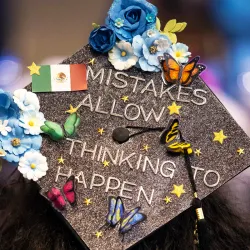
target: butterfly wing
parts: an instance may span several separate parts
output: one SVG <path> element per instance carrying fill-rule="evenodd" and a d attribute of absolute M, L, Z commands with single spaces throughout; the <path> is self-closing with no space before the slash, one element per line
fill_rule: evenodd
<path fill-rule="evenodd" d="M 166 82 L 175 84 L 179 82 L 179 79 L 181 67 L 178 63 L 171 55 L 166 53 L 164 56 L 159 58 L 163 73 L 163 78 Z"/>
<path fill-rule="evenodd" d="M 176 142 L 171 144 L 167 146 L 167 151 L 173 153 L 180 153 L 184 154 L 185 153 L 185 149 L 188 154 L 192 154 L 193 151 L 190 143 L 184 141 L 182 142 Z"/>
<path fill-rule="evenodd" d="M 60 124 L 50 121 L 45 121 L 45 123 L 42 127 L 41 125 L 41 130 L 46 134 L 53 140 L 55 141 L 59 141 L 63 139 L 64 137 L 64 132 Z"/>
<path fill-rule="evenodd" d="M 145 214 L 141 213 L 139 213 L 140 207 L 138 207 L 132 210 L 123 218 L 120 226 L 119 231 L 122 234 L 124 234 L 131 230 L 133 227 L 134 226 L 143 221 L 147 218 Z"/>
<path fill-rule="evenodd" d="M 169 143 L 175 139 L 176 139 L 176 136 L 177 138 L 179 132 L 178 127 L 179 127 L 179 123 L 178 119 L 174 119 L 170 124 L 166 130 L 164 131 L 163 132 L 160 137 L 160 142 L 163 144 Z"/>
<path fill-rule="evenodd" d="M 77 129 L 80 124 L 80 117 L 76 114 L 78 113 L 74 113 L 70 115 L 67 119 L 64 125 L 65 133 L 66 131 L 67 136 L 71 137 L 75 135 Z"/>
<path fill-rule="evenodd" d="M 199 75 L 202 72 L 206 69 L 206 66 L 201 64 L 197 64 L 199 60 L 200 57 L 198 56 L 194 58 L 189 62 L 185 65 L 182 71 L 180 80 L 180 84 L 185 85 L 190 85 Z"/>
<path fill-rule="evenodd" d="M 67 200 L 70 204 L 71 206 L 75 206 L 76 204 L 76 193 L 75 188 L 76 190 L 75 183 L 75 178 L 74 176 L 70 176 L 67 180 L 64 186 L 63 187 L 63 192 Z"/>
<path fill-rule="evenodd" d="M 190 85 L 206 68 L 206 66 L 202 64 L 197 64 L 194 70 L 193 70 L 190 78 L 186 85 Z"/>
<path fill-rule="evenodd" d="M 66 203 L 64 198 L 61 193 L 59 189 L 53 187 L 53 188 L 50 189 L 46 194 L 49 200 L 51 201 L 55 208 L 56 208 L 61 211 L 65 209 L 66 205 Z"/>
<path fill-rule="evenodd" d="M 106 217 L 106 220 L 109 225 L 113 227 L 114 227 L 119 223 L 122 218 L 124 214 L 124 209 L 125 211 L 124 205 L 120 197 L 115 198 L 117 197 L 110 196 L 109 199 L 109 206 L 108 213 Z"/>

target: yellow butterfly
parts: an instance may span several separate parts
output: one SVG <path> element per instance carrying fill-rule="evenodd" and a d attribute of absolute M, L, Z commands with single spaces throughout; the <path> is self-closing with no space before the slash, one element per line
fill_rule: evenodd
<path fill-rule="evenodd" d="M 174 119 L 170 124 L 170 125 L 161 135 L 160 140 L 162 144 L 167 144 L 167 151 L 171 153 L 178 153 L 187 154 L 189 155 L 193 153 L 193 151 L 190 143 L 185 141 L 182 136 L 181 132 L 179 129 L 179 123 L 178 119 Z M 172 142 L 177 139 L 177 138 L 179 134 L 180 141 L 178 141 Z"/>

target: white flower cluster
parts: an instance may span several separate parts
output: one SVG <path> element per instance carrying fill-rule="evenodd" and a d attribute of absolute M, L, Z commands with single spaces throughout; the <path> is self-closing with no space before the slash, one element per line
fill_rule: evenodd
<path fill-rule="evenodd" d="M 44 124 L 45 120 L 43 113 L 39 112 L 40 107 L 39 102 L 37 95 L 31 92 L 29 92 L 25 89 L 19 89 L 14 92 L 14 96 L 13 97 L 14 101 L 18 106 L 20 109 L 21 113 L 19 125 L 20 127 L 24 128 L 24 132 L 25 134 L 38 135 L 42 132 L 40 128 Z"/>
<path fill-rule="evenodd" d="M 38 135 L 42 132 L 40 128 L 44 124 L 45 120 L 43 112 L 39 112 L 40 107 L 39 100 L 36 94 L 29 92 L 25 89 L 20 89 L 15 91 L 13 97 L 14 101 L 20 109 L 21 114 L 19 120 L 19 126 L 23 128 L 25 134 Z M 18 169 L 23 175 L 26 178 L 30 180 L 36 181 L 42 177 L 46 175 L 48 168 L 46 157 L 39 152 L 34 150 L 32 150 L 25 153 L 23 157 L 21 157 L 19 162 Z"/>

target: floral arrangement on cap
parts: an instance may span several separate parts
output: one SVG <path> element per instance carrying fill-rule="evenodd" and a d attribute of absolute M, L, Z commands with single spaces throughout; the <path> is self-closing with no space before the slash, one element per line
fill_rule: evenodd
<path fill-rule="evenodd" d="M 48 168 L 46 157 L 41 154 L 39 150 L 40 150 L 42 142 L 42 138 L 40 135 L 41 131 L 40 127 L 44 124 L 45 120 L 43 113 L 39 112 L 40 106 L 37 95 L 24 89 L 16 90 L 13 95 L 0 89 L 0 158 L 5 159 L 6 161 L 15 163 L 18 169 L 23 175 L 27 179 L 36 181 L 45 175 Z"/>
<path fill-rule="evenodd" d="M 106 19 L 105 25 L 101 26 L 93 23 L 94 28 L 89 37 L 89 45 L 96 51 L 102 53 L 108 53 L 111 64 L 118 70 L 126 70 L 134 66 L 146 71 L 153 72 L 159 72 L 161 69 L 160 63 L 158 59 L 159 56 L 163 56 L 164 53 L 169 53 L 180 63 L 187 63 L 191 54 L 188 50 L 188 46 L 181 43 L 177 43 L 177 37 L 175 33 L 183 31 L 187 25 L 187 23 L 177 23 L 175 19 L 171 20 L 167 23 L 162 32 L 160 20 L 157 17 L 158 10 L 155 6 L 145 0 L 114 0 Z"/>

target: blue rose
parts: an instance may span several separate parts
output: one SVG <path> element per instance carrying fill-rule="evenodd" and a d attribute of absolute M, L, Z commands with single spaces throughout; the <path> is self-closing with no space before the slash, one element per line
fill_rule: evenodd
<path fill-rule="evenodd" d="M 42 141 L 42 137 L 39 135 L 36 136 L 28 135 L 24 133 L 24 129 L 19 126 L 19 120 L 15 119 L 10 119 L 8 125 L 12 128 L 11 132 L 9 132 L 7 136 L 0 135 L 0 144 L 2 148 L 5 151 L 6 155 L 2 158 L 10 162 L 19 162 L 20 157 L 22 157 L 25 152 L 31 149 L 38 150 L 40 149 Z"/>
<path fill-rule="evenodd" d="M 116 40 L 116 36 L 113 30 L 105 26 L 102 26 L 98 28 L 93 30 L 90 35 L 89 39 L 89 43 L 92 48 L 96 51 L 98 52 L 105 53 L 109 51 L 114 47 Z"/>
<path fill-rule="evenodd" d="M 115 31 L 117 37 L 121 40 L 129 41 L 131 42 L 134 36 L 143 34 L 147 30 L 155 27 L 157 12 L 158 12 L 156 7 L 145 0 L 114 0 L 114 1 L 108 13 L 108 16 L 105 23 Z"/>
<path fill-rule="evenodd" d="M 0 89 L 0 120 L 6 120 L 10 118 L 18 118 L 19 116 L 19 109 L 17 105 L 15 104 L 11 95 L 12 94 L 7 93 Z"/>
<path fill-rule="evenodd" d="M 168 37 L 167 36 L 160 33 L 156 30 L 149 30 L 145 32 L 144 32 L 142 36 L 138 35 L 133 38 L 133 41 L 132 46 L 134 50 L 134 54 L 139 58 L 139 60 L 136 66 L 140 68 L 144 71 L 155 72 L 159 72 L 161 68 L 159 60 L 159 56 L 163 56 L 168 50 L 171 45 L 171 43 Z"/>

